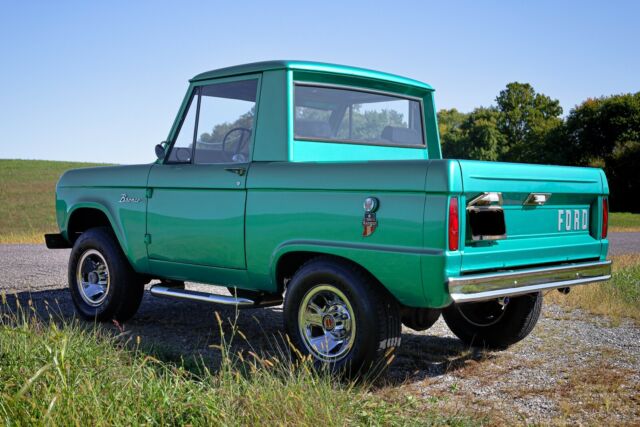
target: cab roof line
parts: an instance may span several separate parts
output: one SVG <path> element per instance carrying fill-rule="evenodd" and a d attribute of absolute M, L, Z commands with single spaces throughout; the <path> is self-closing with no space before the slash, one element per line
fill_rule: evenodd
<path fill-rule="evenodd" d="M 341 75 L 346 75 L 386 81 L 394 83 L 409 85 L 431 91 L 434 91 L 433 87 L 420 81 L 384 72 L 361 68 L 335 64 L 308 61 L 288 60 L 273 60 L 244 64 L 213 70 L 199 74 L 192 78 L 190 82 L 255 73 L 273 70 L 279 70 L 283 69 L 290 70 L 306 71 L 327 73 Z"/>

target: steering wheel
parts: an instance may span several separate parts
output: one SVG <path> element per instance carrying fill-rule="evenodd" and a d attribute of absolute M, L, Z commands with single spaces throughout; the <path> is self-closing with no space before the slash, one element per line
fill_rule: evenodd
<path fill-rule="evenodd" d="M 233 133 L 237 132 L 241 132 L 240 139 L 237 144 L 237 146 L 233 152 L 233 155 L 237 155 L 248 143 L 252 132 L 251 129 L 244 127 L 237 127 L 228 131 L 225 135 L 222 142 L 222 149 L 223 153 L 226 153 L 226 145 L 228 137 Z"/>

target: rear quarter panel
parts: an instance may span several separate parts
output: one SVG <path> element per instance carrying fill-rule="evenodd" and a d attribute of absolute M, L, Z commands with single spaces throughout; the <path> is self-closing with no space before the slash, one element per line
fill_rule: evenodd
<path fill-rule="evenodd" d="M 337 163 L 256 163 L 251 166 L 247 182 L 246 232 L 247 264 L 251 283 L 256 289 L 275 291 L 275 267 L 280 257 L 292 251 L 308 251 L 335 255 L 354 261 L 369 271 L 401 302 L 408 305 L 421 306 L 425 304 L 422 282 L 421 258 L 430 250 L 423 248 L 423 220 L 425 204 L 424 185 L 428 162 L 424 161 Z M 378 228 L 370 237 L 362 237 L 363 203 L 366 197 L 377 197 L 381 203 L 377 212 Z"/>

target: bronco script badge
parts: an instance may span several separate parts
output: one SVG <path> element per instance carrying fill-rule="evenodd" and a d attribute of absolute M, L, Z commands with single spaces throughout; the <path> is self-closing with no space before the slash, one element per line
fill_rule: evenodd
<path fill-rule="evenodd" d="M 377 198 L 373 197 L 369 197 L 365 199 L 363 207 L 365 212 L 362 224 L 363 226 L 363 237 L 367 237 L 371 235 L 376 229 L 378 225 L 377 218 L 375 213 L 379 206 L 379 202 Z"/>
<path fill-rule="evenodd" d="M 127 193 L 122 193 L 120 199 L 119 198 L 119 203 L 139 203 L 141 202 L 141 198 L 137 197 L 133 197 L 126 194 Z"/>

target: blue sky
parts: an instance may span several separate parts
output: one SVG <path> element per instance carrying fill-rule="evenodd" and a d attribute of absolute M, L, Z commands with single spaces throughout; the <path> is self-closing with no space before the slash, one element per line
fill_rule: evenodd
<path fill-rule="evenodd" d="M 153 161 L 153 146 L 166 137 L 191 76 L 206 70 L 265 59 L 304 59 L 347 64 L 386 71 L 426 81 L 436 88 L 438 108 L 454 108 L 467 112 L 477 106 L 492 104 L 499 91 L 510 81 L 530 82 L 536 90 L 559 100 L 566 112 L 586 98 L 640 90 L 640 2 L 546 1 L 463 2 L 395 1 L 236 2 L 192 1 L 169 2 L 133 1 L 76 2 L 69 1 L 27 2 L 3 0 L 0 7 L 0 158 L 18 158 L 136 163 Z"/>

